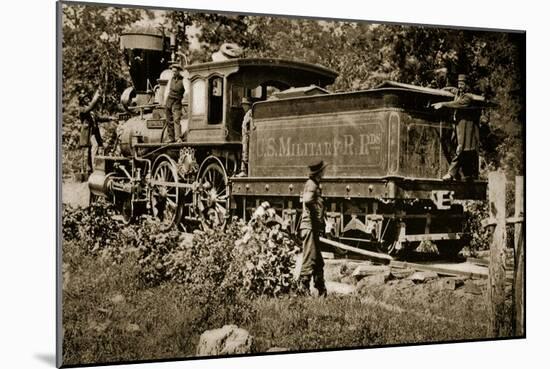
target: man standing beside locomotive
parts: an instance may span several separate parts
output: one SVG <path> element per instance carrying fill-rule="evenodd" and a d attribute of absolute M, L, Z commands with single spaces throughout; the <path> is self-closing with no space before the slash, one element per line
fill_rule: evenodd
<path fill-rule="evenodd" d="M 320 234 L 325 230 L 324 211 L 324 204 L 319 183 L 323 176 L 327 165 L 322 160 L 309 165 L 309 178 L 305 183 L 303 195 L 303 204 L 302 217 L 300 225 L 300 234 L 303 241 L 303 255 L 300 273 L 300 286 L 303 292 L 307 294 L 310 289 L 310 283 L 313 276 L 314 287 L 318 290 L 319 296 L 326 296 L 327 292 L 324 279 L 324 262 L 321 254 L 320 245 Z"/>
<path fill-rule="evenodd" d="M 185 90 L 183 81 L 183 77 L 181 74 L 182 67 L 178 62 L 174 62 L 171 66 L 172 73 L 172 77 L 169 81 L 166 88 L 165 110 L 167 129 L 166 129 L 168 140 L 167 142 L 170 143 L 181 140 L 181 131 L 180 122 L 182 115 L 182 101 Z"/>
<path fill-rule="evenodd" d="M 104 143 L 98 123 L 102 123 L 106 122 L 115 121 L 117 117 L 107 116 L 103 116 L 94 112 L 95 109 L 100 97 L 100 89 L 95 91 L 95 92 L 91 101 L 85 91 L 81 91 L 79 98 L 79 118 L 81 122 L 81 128 L 79 146 L 83 148 L 87 148 L 87 162 L 86 169 L 82 174 L 86 173 L 88 175 L 92 173 L 93 169 L 93 164 L 96 154 L 103 155 Z M 92 140 L 93 137 L 95 141 L 95 146 Z"/>
<path fill-rule="evenodd" d="M 236 175 L 239 177 L 243 177 L 247 175 L 248 171 L 248 159 L 249 155 L 248 148 L 249 144 L 250 132 L 252 128 L 252 109 L 251 111 L 252 102 L 250 98 L 244 97 L 241 101 L 241 105 L 245 113 L 242 123 L 242 149 L 241 170 L 239 174 Z"/>
<path fill-rule="evenodd" d="M 461 170 L 466 180 L 477 178 L 479 167 L 478 153 L 479 141 L 479 109 L 472 108 L 472 96 L 467 92 L 466 75 L 460 74 L 458 77 L 458 87 L 455 91 L 455 99 L 451 102 L 441 102 L 433 105 L 434 109 L 439 109 L 443 107 L 454 109 L 453 119 L 455 123 L 454 133 L 457 140 L 457 145 L 456 152 L 451 162 L 448 172 L 443 176 L 442 180 L 460 180 L 459 170 Z"/>

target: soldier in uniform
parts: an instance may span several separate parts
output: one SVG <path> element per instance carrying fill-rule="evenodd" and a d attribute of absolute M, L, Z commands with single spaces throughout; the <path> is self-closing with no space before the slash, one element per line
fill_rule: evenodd
<path fill-rule="evenodd" d="M 241 170 L 239 174 L 236 175 L 239 177 L 243 177 L 247 175 L 248 171 L 248 163 L 249 151 L 248 147 L 250 135 L 250 132 L 252 128 L 252 112 L 251 108 L 252 102 L 250 98 L 244 97 L 241 102 L 241 104 L 245 113 L 242 124 L 242 149 Z"/>
<path fill-rule="evenodd" d="M 455 97 L 453 102 L 441 102 L 433 105 L 435 109 L 439 109 L 443 107 L 453 109 L 454 137 L 456 137 L 457 143 L 456 152 L 451 162 L 448 172 L 443 176 L 443 180 L 461 180 L 460 170 L 467 181 L 478 177 L 479 161 L 478 157 L 479 141 L 479 110 L 472 106 L 472 96 L 467 92 L 466 75 L 460 74 L 458 77 L 458 87 L 455 91 Z"/>
<path fill-rule="evenodd" d="M 113 121 L 117 119 L 110 116 L 102 116 L 97 114 L 93 111 L 99 100 L 100 94 L 99 90 L 97 90 L 90 102 L 89 96 L 83 91 L 79 94 L 79 118 L 82 124 L 81 129 L 79 146 L 83 148 L 87 148 L 87 171 L 89 175 L 93 169 L 93 161 L 96 154 L 103 154 L 103 141 L 98 123 Z M 93 137 L 95 141 L 95 151 L 92 141 Z"/>
<path fill-rule="evenodd" d="M 324 205 L 320 188 L 319 183 L 323 176 L 327 165 L 322 160 L 309 165 L 309 178 L 305 184 L 303 195 L 303 209 L 300 227 L 300 234 L 303 241 L 303 257 L 300 275 L 300 280 L 301 288 L 305 293 L 309 292 L 311 280 L 313 276 L 314 287 L 318 290 L 319 296 L 326 296 L 327 292 L 324 279 L 324 262 L 322 258 L 320 247 L 320 235 L 324 230 L 325 226 L 324 215 Z"/>
<path fill-rule="evenodd" d="M 166 128 L 167 136 L 167 142 L 171 143 L 181 139 L 179 136 L 181 133 L 180 121 L 182 116 L 182 101 L 185 90 L 183 82 L 183 77 L 180 72 L 181 72 L 182 68 L 180 64 L 175 62 L 171 65 L 172 77 L 169 81 L 165 91 L 167 91 L 165 103 L 165 110 L 167 129 Z M 178 137 L 175 136 L 177 132 Z"/>

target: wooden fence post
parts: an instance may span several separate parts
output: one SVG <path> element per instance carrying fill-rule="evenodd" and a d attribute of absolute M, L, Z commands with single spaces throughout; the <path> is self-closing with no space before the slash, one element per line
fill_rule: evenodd
<path fill-rule="evenodd" d="M 505 333 L 504 325 L 505 319 L 505 288 L 506 276 L 505 263 L 506 255 L 505 251 L 506 245 L 506 178 L 504 172 L 489 172 L 489 211 L 490 215 L 496 222 L 494 233 L 490 249 L 490 258 L 488 286 L 489 323 L 488 332 L 488 337 L 502 337 Z"/>
<path fill-rule="evenodd" d="M 524 237 L 525 222 L 526 221 L 515 223 L 514 236 L 515 257 L 514 270 L 514 291 L 513 298 L 514 300 L 515 336 L 521 336 L 525 335 L 524 328 L 525 317 L 524 312 L 524 301 L 525 297 L 524 290 L 524 266 L 525 268 Z M 524 176 L 517 176 L 515 180 L 515 212 L 514 216 L 517 218 L 524 217 Z"/>

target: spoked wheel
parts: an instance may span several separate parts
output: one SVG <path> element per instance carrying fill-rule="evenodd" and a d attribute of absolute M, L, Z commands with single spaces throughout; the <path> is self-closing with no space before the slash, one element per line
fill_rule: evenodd
<path fill-rule="evenodd" d="M 199 181 L 202 187 L 202 191 L 199 197 L 199 215 L 201 222 L 203 228 L 219 228 L 225 226 L 227 211 L 228 213 L 228 178 L 225 170 L 218 162 L 212 162 L 199 175 Z"/>
<path fill-rule="evenodd" d="M 183 190 L 177 187 L 179 180 L 175 163 L 167 157 L 166 159 L 161 161 L 155 168 L 153 176 L 153 188 L 151 192 L 151 207 L 153 216 L 157 217 L 162 223 L 165 230 L 178 224 L 181 218 L 182 210 L 182 201 Z"/>

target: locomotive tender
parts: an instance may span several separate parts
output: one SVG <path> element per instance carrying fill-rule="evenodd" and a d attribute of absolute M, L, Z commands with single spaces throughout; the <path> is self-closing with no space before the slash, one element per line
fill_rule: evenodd
<path fill-rule="evenodd" d="M 320 158 L 329 163 L 322 186 L 327 212 L 327 233 L 334 239 L 391 253 L 413 248 L 423 241 L 432 241 L 443 254 L 456 254 L 464 246 L 465 236 L 462 232 L 463 208 L 455 200 L 484 200 L 486 195 L 486 182 L 481 180 L 447 182 L 441 180 L 452 157 L 452 126 L 449 112 L 433 110 L 431 104 L 454 99 L 450 92 L 387 81 L 373 90 L 329 94 L 325 87 L 335 81 L 337 73 L 321 66 L 282 59 L 232 59 L 185 66 L 185 74 L 189 105 L 181 126 L 187 127 L 186 141 L 179 143 L 163 143 L 165 124 L 162 96 L 171 72 L 167 69 L 169 54 L 164 36 L 149 32 L 130 32 L 122 35 L 121 42 L 126 52 L 134 87 L 126 90 L 121 99 L 128 111 L 120 116 L 119 149 L 116 155 L 97 156 L 89 184 L 92 195 L 106 197 L 119 207 L 127 222 L 146 212 L 161 219 L 167 227 L 221 227 L 233 214 L 246 219 L 261 202 L 268 201 L 277 211 L 277 220 L 291 232 L 297 232 L 301 211 L 300 196 L 307 173 L 307 164 Z M 240 103 L 243 97 L 253 98 L 253 128 L 250 135 L 248 177 L 235 177 L 241 159 L 241 126 L 244 113 Z"/>

